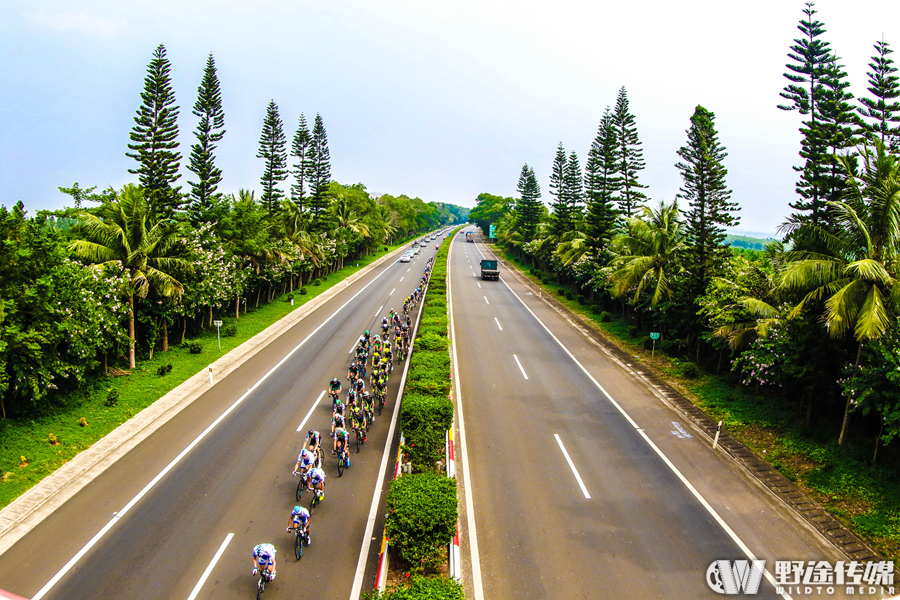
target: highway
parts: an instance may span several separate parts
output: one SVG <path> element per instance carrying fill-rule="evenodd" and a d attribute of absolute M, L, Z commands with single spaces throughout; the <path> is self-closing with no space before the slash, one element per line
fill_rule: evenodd
<path fill-rule="evenodd" d="M 458 373 L 457 444 L 464 432 L 463 455 L 471 480 L 462 475 L 462 486 L 472 503 L 461 518 L 465 585 L 469 599 L 511 600 L 521 598 L 720 598 L 706 583 L 706 569 L 715 559 L 747 559 L 746 549 L 767 562 L 770 574 L 774 560 L 841 560 L 845 557 L 722 452 L 712 452 L 705 437 L 692 429 L 681 415 L 655 397 L 648 388 L 501 267 L 501 281 L 480 281 L 480 259 L 494 257 L 482 244 L 466 243 L 462 232 L 453 239 L 450 252 L 450 295 Z M 780 597 L 765 578 L 758 593 L 760 598 Z"/>
<path fill-rule="evenodd" d="M 347 600 L 359 568 L 368 590 L 374 580 L 379 543 L 375 540 L 359 565 L 373 495 L 382 496 L 378 476 L 403 365 L 395 364 L 384 414 L 376 419 L 362 452 L 351 456 L 352 466 L 338 479 L 336 459 L 326 450 L 326 496 L 312 518 L 311 543 L 298 564 L 293 557 L 293 536 L 285 532 L 298 480 L 290 474 L 308 428 L 324 432 L 323 446 L 330 449 L 331 402 L 323 392 L 331 377 L 340 377 L 346 390 L 346 373 L 355 341 L 366 328 L 371 330 L 418 285 L 427 259 L 437 252 L 430 246 L 409 264 L 389 260 L 343 291 L 265 347 L 85 486 L 0 556 L 0 588 L 30 598 L 43 590 L 44 598 L 66 600 L 109 598 L 169 599 L 176 598 L 247 598 L 256 593 L 256 578 L 251 577 L 251 551 L 257 543 L 273 543 L 278 551 L 277 577 L 266 589 L 266 598 L 310 597 Z M 380 539 L 383 517 L 381 508 L 372 537 Z M 196 590 L 202 576 L 223 546 L 203 585 Z M 198 443 L 195 439 L 213 426 Z"/>

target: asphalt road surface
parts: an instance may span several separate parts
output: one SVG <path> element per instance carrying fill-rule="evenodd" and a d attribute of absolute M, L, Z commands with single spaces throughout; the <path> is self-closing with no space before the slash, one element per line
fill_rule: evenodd
<path fill-rule="evenodd" d="M 771 574 L 774 560 L 843 560 L 841 554 L 723 453 L 712 452 L 706 439 L 607 354 L 593 344 L 501 267 L 501 281 L 480 281 L 480 259 L 494 256 L 481 244 L 466 243 L 463 232 L 452 240 L 450 255 L 451 300 L 470 481 L 462 480 L 474 502 L 463 519 L 463 540 L 472 535 L 469 518 L 474 515 L 478 555 L 471 556 L 473 543 L 463 542 L 464 578 L 469 598 L 477 600 L 604 598 L 721 598 L 706 584 L 706 568 L 715 560 L 748 558 L 740 544 L 766 563 Z M 757 598 L 779 597 L 770 581 L 763 580 Z M 481 572 L 473 582 L 473 561 Z"/>
<path fill-rule="evenodd" d="M 384 484 L 377 477 L 403 366 L 395 363 L 385 412 L 375 420 L 361 453 L 351 455 L 352 466 L 338 479 L 336 459 L 326 451 L 326 496 L 313 514 L 310 544 L 299 563 L 293 557 L 293 535 L 285 533 L 298 481 L 290 474 L 308 428 L 324 432 L 323 446 L 330 448 L 331 398 L 322 394 L 332 376 L 341 378 L 346 392 L 346 374 L 355 341 L 366 328 L 376 334 L 376 325 L 418 285 L 427 259 L 436 253 L 432 244 L 410 263 L 388 261 L 336 296 L 265 347 L 102 473 L 0 556 L 0 588 L 31 599 L 100 531 L 109 528 L 43 596 L 49 599 L 127 598 L 158 599 L 188 598 L 226 539 L 230 539 L 196 598 L 247 598 L 256 593 L 256 578 L 251 577 L 251 551 L 257 543 L 273 543 L 277 550 L 277 577 L 266 589 L 266 598 L 305 597 L 346 600 L 350 596 L 373 496 Z M 280 361 L 284 361 L 121 517 L 114 517 L 205 430 Z M 379 517 L 365 564 L 365 590 L 373 583 L 383 522 Z M 310 415 L 301 433 L 296 429 Z"/>

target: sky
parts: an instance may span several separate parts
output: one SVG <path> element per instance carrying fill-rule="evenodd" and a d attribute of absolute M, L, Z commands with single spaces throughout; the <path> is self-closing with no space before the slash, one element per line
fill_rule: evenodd
<path fill-rule="evenodd" d="M 158 44 L 166 46 L 179 113 L 182 186 L 194 178 L 186 167 L 197 119 L 191 113 L 208 54 L 213 53 L 222 89 L 226 133 L 215 155 L 224 177 L 218 190 L 258 189 L 263 163 L 255 154 L 268 100 L 276 101 L 290 141 L 301 113 L 322 116 L 329 140 L 333 179 L 346 184 L 362 182 L 372 194 L 401 194 L 472 207 L 479 192 L 515 197 L 517 178 L 525 162 L 535 170 L 547 203 L 549 173 L 558 142 L 575 151 L 583 163 L 603 113 L 625 86 L 648 165 L 639 176 L 652 203 L 673 200 L 682 182 L 675 166 L 695 106 L 714 111 L 720 140 L 727 150 L 728 183 L 741 207 L 739 231 L 773 234 L 789 214 L 797 175 L 800 115 L 778 109 L 787 59 L 804 3 L 784 0 L 743 3 L 699 0 L 626 2 L 457 0 L 450 2 L 379 0 L 208 1 L 204 0 L 3 0 L 0 4 L 0 204 L 10 206 L 21 199 L 30 213 L 72 204 L 57 186 L 118 187 L 137 179 L 127 171 L 137 163 L 124 155 L 148 64 Z M 815 4 L 828 40 L 847 70 L 853 94 L 863 96 L 874 42 L 882 39 L 900 49 L 900 2 L 889 0 L 824 1 Z"/>

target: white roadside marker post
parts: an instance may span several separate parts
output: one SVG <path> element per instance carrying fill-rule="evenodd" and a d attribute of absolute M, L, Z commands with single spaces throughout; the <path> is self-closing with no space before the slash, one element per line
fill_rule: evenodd
<path fill-rule="evenodd" d="M 715 437 L 714 440 L 713 446 L 713 450 L 717 449 L 718 440 L 719 438 L 722 425 L 722 421 L 719 421 L 718 424 Z"/>

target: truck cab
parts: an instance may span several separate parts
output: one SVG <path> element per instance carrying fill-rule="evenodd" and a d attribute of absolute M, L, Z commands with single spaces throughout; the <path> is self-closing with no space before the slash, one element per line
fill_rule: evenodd
<path fill-rule="evenodd" d="M 486 259 L 481 261 L 481 280 L 498 280 L 499 276 L 498 261 Z"/>

